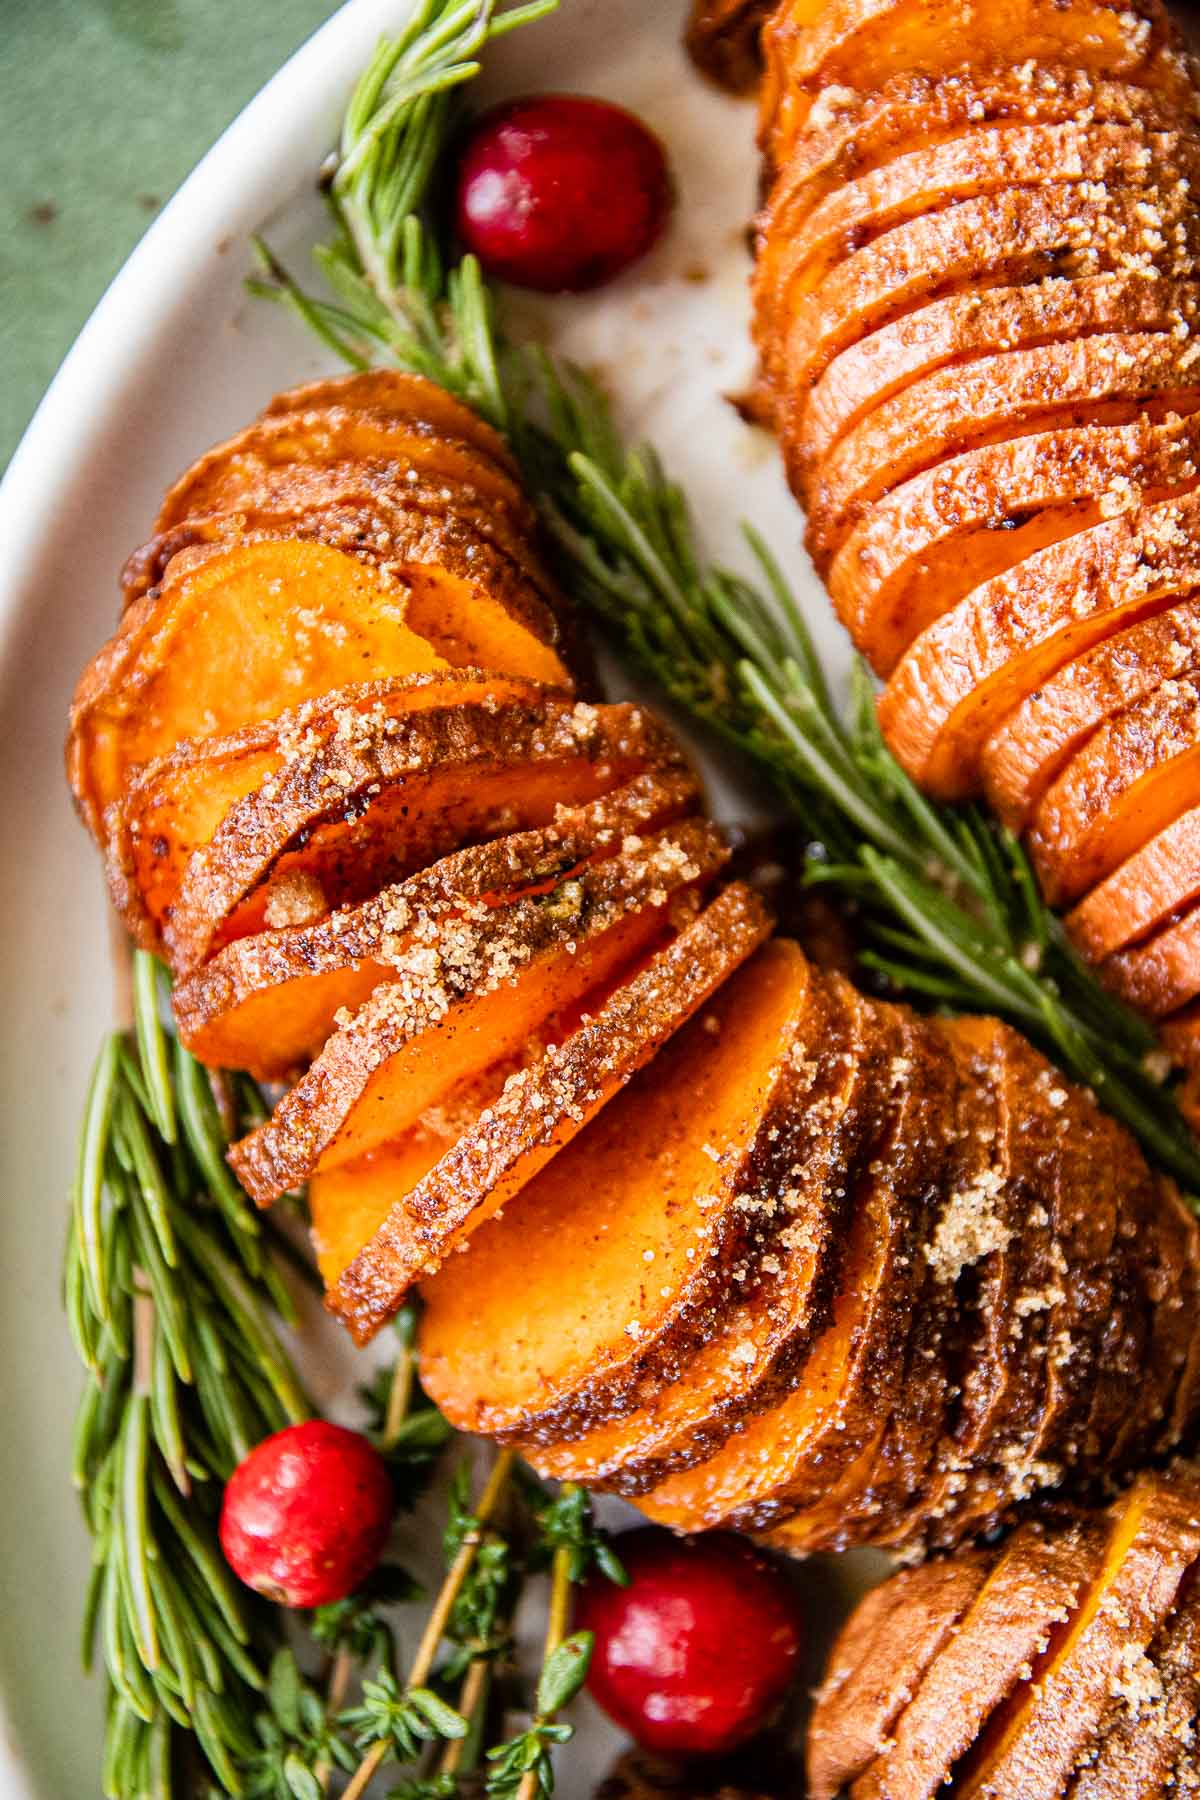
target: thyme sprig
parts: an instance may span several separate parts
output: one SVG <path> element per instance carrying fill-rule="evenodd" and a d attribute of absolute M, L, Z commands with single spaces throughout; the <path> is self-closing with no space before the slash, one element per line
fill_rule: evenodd
<path fill-rule="evenodd" d="M 856 663 L 847 710 L 835 707 L 799 604 L 760 537 L 746 530 L 757 576 L 751 579 L 705 560 L 684 494 L 650 448 L 630 448 L 619 438 L 605 397 L 587 376 L 538 350 L 515 353 L 497 330 L 493 303 L 474 257 L 451 262 L 440 245 L 429 196 L 452 123 L 447 84 L 462 62 L 430 54 L 419 65 L 438 103 L 415 102 L 403 135 L 385 93 L 395 43 L 358 86 L 331 180 L 337 235 L 314 253 L 336 299 L 309 295 L 260 244 L 266 275 L 254 290 L 285 302 L 354 367 L 380 361 L 425 375 L 466 399 L 509 437 L 558 550 L 564 584 L 667 695 L 767 774 L 808 845 L 807 879 L 838 892 L 858 915 L 867 944 L 862 961 L 908 997 L 961 1010 L 996 1012 L 1021 1028 L 1133 1130 L 1149 1153 L 1194 1191 L 1200 1191 L 1200 1149 L 1162 1080 L 1166 1065 L 1149 1025 L 1102 988 L 1043 901 L 1018 840 L 974 807 L 946 808 L 926 800 L 891 756 L 878 731 L 869 672 Z M 475 37 L 498 26 L 488 0 L 473 7 Z M 421 17 L 455 19 L 466 9 L 431 2 Z"/>

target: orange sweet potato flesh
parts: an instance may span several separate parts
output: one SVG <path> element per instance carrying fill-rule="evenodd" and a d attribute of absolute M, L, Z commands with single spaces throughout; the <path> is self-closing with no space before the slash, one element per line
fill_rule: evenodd
<path fill-rule="evenodd" d="M 880 722 L 890 747 L 911 777 L 927 791 L 944 800 L 965 798 L 979 790 L 982 746 L 1009 713 L 1062 665 L 1120 628 L 1160 610 L 1200 584 L 1200 495 L 1191 494 L 1110 519 L 1045 550 L 986 583 L 922 633 L 894 671 L 880 699 Z"/>
<path fill-rule="evenodd" d="M 625 971 L 606 994 L 589 1001 L 570 1030 L 547 1049 L 539 1062 L 509 1077 L 497 1102 L 488 1106 L 414 1188 L 391 1187 L 389 1208 L 372 1236 L 328 1293 L 327 1304 L 363 1343 L 395 1312 L 412 1282 L 436 1269 L 484 1221 L 506 1207 L 542 1167 L 557 1155 L 768 936 L 772 925 L 761 900 L 744 884 L 733 883 L 635 970 Z"/>
<path fill-rule="evenodd" d="M 1067 916 L 1067 928 L 1076 945 L 1088 960 L 1096 962 L 1139 941 L 1200 897 L 1200 808 L 1191 807 L 1159 832 L 1088 893 Z"/>
<path fill-rule="evenodd" d="M 912 1283 L 917 1267 L 916 1241 L 926 1217 L 919 1190 L 931 1180 L 951 1117 L 953 1070 L 938 1044 L 917 1021 L 894 1014 L 900 1035 L 884 1085 L 891 1084 L 891 1105 L 855 1183 L 841 1274 L 829 1324 L 795 1371 L 791 1388 L 768 1410 L 760 1411 L 701 1464 L 663 1481 L 641 1504 L 651 1517 L 679 1528 L 725 1523 L 761 1527 L 829 1494 L 848 1465 L 872 1442 L 889 1397 L 911 1322 Z"/>
<path fill-rule="evenodd" d="M 987 356 L 934 372 L 874 409 L 834 447 L 821 464 L 810 495 L 810 539 L 817 553 L 831 553 L 869 503 L 944 457 L 990 438 L 1011 438 L 1026 430 L 1070 425 L 1080 416 L 1114 402 L 1143 401 L 1162 396 L 1177 410 L 1194 409 L 1200 401 L 1195 372 L 1182 362 L 1180 344 L 1171 332 L 1117 332 Z"/>
<path fill-rule="evenodd" d="M 1134 13 L 1104 0 L 1075 0 L 1063 6 L 1044 0 L 856 0 L 790 0 L 773 14 L 762 35 L 766 60 L 763 113 L 773 126 L 773 150 L 778 161 L 807 118 L 819 90 L 826 87 L 877 88 L 897 73 L 925 72 L 935 76 L 960 64 L 989 65 L 1065 61 L 1098 74 L 1139 78 L 1173 35 L 1164 9 L 1146 4 Z"/>
<path fill-rule="evenodd" d="M 788 1199 L 772 1211 L 751 1255 L 741 1257 L 736 1287 L 708 1339 L 689 1358 L 686 1374 L 630 1413 L 604 1418 L 573 1440 L 525 1450 L 528 1458 L 542 1473 L 612 1487 L 628 1496 L 643 1494 L 674 1469 L 695 1467 L 733 1434 L 753 1429 L 756 1415 L 793 1384 L 814 1340 L 825 1337 L 832 1292 L 846 1288 L 850 1251 L 840 1251 L 856 1171 L 876 1141 L 889 1084 L 887 1069 L 898 1052 L 903 1030 L 886 1009 L 877 1009 L 843 982 L 812 972 L 804 1010 L 793 1027 L 792 1067 L 776 1130 L 778 1188 Z"/>
<path fill-rule="evenodd" d="M 450 1419 L 468 1429 L 529 1440 L 561 1432 L 655 1383 L 667 1382 L 723 1302 L 732 1264 L 771 1185 L 759 1186 L 759 1159 L 772 1160 L 769 1138 L 776 1094 L 788 1092 L 788 1048 L 809 979 L 806 961 L 795 945 L 779 941 L 745 966 L 579 1139 L 539 1173 L 503 1215 L 473 1237 L 468 1251 L 425 1285 L 420 1343 L 422 1383 Z M 525 1275 L 517 1293 L 511 1280 L 513 1248 L 518 1245 Z"/>
<path fill-rule="evenodd" d="M 956 291 L 905 314 L 845 349 L 826 369 L 795 417 L 793 453 L 805 470 L 823 456 L 871 410 L 935 371 L 994 353 L 998 345 L 1013 351 L 1096 332 L 1165 331 L 1195 319 L 1200 289 L 1194 281 L 1148 281 L 1141 275 L 1110 273 L 1075 279 L 1055 276 L 1031 286 L 987 287 L 974 291 Z"/>
<path fill-rule="evenodd" d="M 906 151 L 830 193 L 790 230 L 778 264 L 779 297 L 785 307 L 812 289 L 851 245 L 856 248 L 903 222 L 985 194 L 1071 181 L 1120 187 L 1163 186 L 1180 177 L 1195 179 L 1198 146 L 1191 136 L 1177 132 L 1156 133 L 1153 160 L 1148 156 L 1145 134 L 1135 126 L 1073 122 L 974 126 L 953 137 Z"/>
<path fill-rule="evenodd" d="M 1200 1494 L 1190 1471 L 1140 1477 L 1114 1509 L 1100 1567 L 1071 1616 L 1034 1667 L 1032 1680 L 996 1715 L 954 1791 L 968 1800 L 995 1800 L 1018 1793 L 1026 1800 L 1057 1800 L 1076 1766 L 1095 1744 L 1110 1699 L 1130 1679 L 1138 1652 L 1146 1649 L 1170 1612 L 1187 1571 L 1200 1551 Z"/>
<path fill-rule="evenodd" d="M 1106 1541 L 1102 1528 L 1090 1521 L 1049 1533 L 1035 1522 L 1018 1527 L 891 1727 L 887 1743 L 850 1789 L 852 1800 L 933 1800 L 994 1711 L 1017 1689 L 1053 1631 L 1099 1571 Z M 877 1676 L 887 1679 L 901 1628 L 873 1645 Z M 813 1724 L 813 1735 L 823 1736 L 828 1728 L 818 1712 Z"/>
<path fill-rule="evenodd" d="M 1165 1019 L 1200 996 L 1200 902 L 1194 900 L 1176 919 L 1170 920 L 1140 943 L 1107 957 L 1098 967 L 1102 979 L 1131 1006 L 1157 1019 Z"/>
<path fill-rule="evenodd" d="M 123 618 L 120 630 L 85 670 L 72 704 L 67 768 L 81 812 L 97 836 L 107 807 L 121 795 L 129 769 L 173 750 L 177 742 L 229 734 L 350 682 L 434 671 L 446 665 L 433 644 L 407 622 L 404 591 L 386 583 L 351 558 L 314 544 L 278 543 L 228 549 L 134 606 Z"/>
<path fill-rule="evenodd" d="M 409 944 L 421 921 L 485 905 L 502 904 L 517 894 L 544 892 L 583 862 L 615 853 L 626 835 L 654 830 L 699 805 L 699 788 L 690 774 L 647 775 L 580 808 L 562 807 L 550 824 L 534 831 L 514 832 L 452 854 L 359 903 L 307 921 L 285 924 L 234 940 L 173 990 L 172 1003 L 181 1040 L 192 1053 L 209 1065 L 245 1069 L 259 1079 L 281 1079 L 316 1054 L 332 1030 L 337 1012 L 358 1006 L 388 974 L 392 954 Z"/>
<path fill-rule="evenodd" d="M 325 406 L 309 411 L 288 410 L 260 419 L 195 462 L 166 495 L 156 521 L 156 532 L 165 532 L 190 517 L 234 509 L 256 493 L 265 477 L 291 465 L 318 471 L 349 462 L 365 472 L 374 461 L 414 470 L 431 484 L 458 482 L 532 527 L 531 505 L 513 474 L 467 442 L 439 435 L 419 418 L 406 419 L 377 410 Z"/>
<path fill-rule="evenodd" d="M 1076 185 L 1064 182 L 967 199 L 945 210 L 907 221 L 852 253 L 826 275 L 811 294 L 796 297 L 781 323 L 781 366 L 798 398 L 844 348 L 897 316 L 959 287 L 978 284 L 1009 285 L 1063 275 L 1087 275 L 1119 266 L 1122 252 L 1144 232 L 1146 206 L 1162 217 L 1164 233 L 1173 235 L 1172 252 L 1164 259 L 1163 276 L 1188 279 L 1200 231 L 1181 193 L 1117 188 L 1085 201 Z"/>
<path fill-rule="evenodd" d="M 907 1694 L 917 1687 L 976 1598 L 995 1560 L 995 1551 L 968 1550 L 952 1559 L 902 1570 L 868 1594 L 851 1615 L 833 1647 L 816 1701 L 806 1749 L 809 1800 L 832 1800 L 875 1760 L 894 1726 Z"/>
<path fill-rule="evenodd" d="M 769 354 L 773 316 L 780 309 L 779 267 L 785 262 L 788 241 L 818 205 L 851 176 L 867 175 L 900 154 L 936 146 L 968 129 L 984 130 L 1007 123 L 1059 125 L 1088 118 L 1099 124 L 1135 125 L 1144 130 L 1172 129 L 1195 112 L 1184 60 L 1169 53 L 1157 61 L 1158 72 L 1167 76 L 1167 85 L 1140 85 L 1098 77 L 1071 59 L 1022 67 L 966 63 L 934 76 L 920 71 L 901 71 L 874 90 L 848 86 L 823 89 L 802 133 L 779 162 L 759 227 L 758 257 L 754 277 L 757 334 Z"/>
<path fill-rule="evenodd" d="M 299 745 L 335 744 L 342 720 L 353 711 L 385 721 L 440 707 L 498 702 L 536 704 L 544 690 L 527 681 L 449 670 L 439 673 L 348 686 L 305 703 L 266 722 L 225 737 L 186 742 L 132 776 L 123 799 L 108 813 L 106 871 L 113 903 L 136 940 L 149 948 L 159 944 L 191 856 L 209 843 L 232 808 L 283 773 Z"/>
<path fill-rule="evenodd" d="M 516 462 L 505 440 L 482 417 L 477 410 L 451 395 L 447 389 L 421 376 L 376 367 L 368 371 L 323 378 L 279 392 L 262 411 L 263 418 L 298 412 L 307 413 L 334 407 L 396 415 L 442 437 L 461 440 L 504 469 L 515 474 Z"/>
<path fill-rule="evenodd" d="M 639 709 L 625 705 L 592 709 L 540 694 L 530 702 L 497 703 L 489 680 L 485 699 L 384 718 L 353 710 L 330 738 L 302 747 L 274 778 L 262 781 L 225 810 L 210 838 L 194 850 L 183 867 L 161 931 L 177 973 L 195 969 L 223 943 L 261 928 L 282 896 L 315 884 L 326 908 L 354 902 L 456 848 L 519 827 L 549 823 L 557 806 L 590 800 L 651 767 L 679 766 L 678 755 L 663 728 Z M 144 863 L 157 852 L 161 806 L 154 817 L 138 816 Z"/>
<path fill-rule="evenodd" d="M 1017 706 L 985 745 L 981 760 L 988 802 L 1011 830 L 1022 832 L 1049 786 L 1096 729 L 1167 681 L 1188 673 L 1200 663 L 1200 601 L 1189 599 L 1109 637 L 1065 665 Z"/>
<path fill-rule="evenodd" d="M 392 951 L 388 973 L 354 1014 L 339 1025 L 307 1072 L 281 1099 L 270 1119 L 232 1149 L 229 1157 L 252 1198 L 264 1205 L 302 1184 L 316 1170 L 342 1166 L 409 1132 L 446 1095 L 493 1062 L 514 1055 L 542 1021 L 572 1004 L 640 954 L 662 933 L 673 899 L 713 875 L 726 856 L 717 833 L 707 822 L 688 821 L 637 841 L 640 846 L 596 863 L 585 863 L 546 892 L 450 916 L 426 913 L 405 945 Z"/>
<path fill-rule="evenodd" d="M 1200 760 L 1200 673 L 1184 673 L 1163 683 L 1097 730 L 1067 764 L 1036 807 L 1026 842 L 1045 897 L 1054 907 L 1068 904 L 1107 876 L 1177 818 L 1195 790 Z"/>

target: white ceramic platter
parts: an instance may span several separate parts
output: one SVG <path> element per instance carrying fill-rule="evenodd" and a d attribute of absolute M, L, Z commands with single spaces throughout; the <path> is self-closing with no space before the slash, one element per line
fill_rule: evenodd
<path fill-rule="evenodd" d="M 383 31 L 396 27 L 408 0 L 351 0 L 262 92 L 168 205 L 94 314 L 38 413 L 0 491 L 0 822 L 0 950 L 4 974 L 0 1037 L 0 1266 L 5 1274 L 0 1336 L 4 1402 L 0 1502 L 0 1795 L 70 1800 L 97 1792 L 99 1693 L 79 1674 L 75 1639 L 88 1551 L 67 1480 L 71 1419 L 80 1381 L 59 1307 L 58 1272 L 76 1127 L 90 1062 L 111 1013 L 106 918 L 94 852 L 73 817 L 60 771 L 67 699 L 80 668 L 114 625 L 117 569 L 146 532 L 163 488 L 200 450 L 244 424 L 275 390 L 323 371 L 323 355 L 286 314 L 244 296 L 248 233 L 259 228 L 297 269 L 323 221 L 312 183 L 355 77 Z M 640 112 L 667 142 L 680 193 L 669 239 L 629 277 L 590 299 L 513 304 L 512 318 L 607 377 L 626 427 L 654 441 L 691 494 L 711 549 L 739 562 L 738 518 L 753 517 L 790 569 L 835 672 L 846 649 L 799 546 L 800 526 L 769 443 L 746 427 L 723 398 L 748 379 L 745 229 L 755 198 L 752 108 L 723 98 L 696 79 L 679 46 L 684 0 L 564 0 L 557 18 L 504 39 L 489 58 L 479 97 L 551 88 L 609 95 Z M 315 1320 L 302 1352 L 315 1391 L 333 1408 L 353 1397 L 353 1360 L 332 1327 Z M 615 1738 L 588 1710 L 559 1788 L 564 1800 L 584 1800 L 615 1750 Z M 722 810 L 753 812 L 762 799 L 721 780 Z M 830 1577 L 815 1586 L 829 1612 Z"/>

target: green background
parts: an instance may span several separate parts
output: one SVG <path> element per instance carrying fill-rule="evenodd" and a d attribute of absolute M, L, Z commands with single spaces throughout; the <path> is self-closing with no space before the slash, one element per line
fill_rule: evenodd
<path fill-rule="evenodd" d="M 219 133 L 288 55 L 336 8 L 335 0 L 0 0 L 0 165 L 5 175 L 0 203 L 0 469 L 6 463 L 51 377 L 96 302 L 154 216 Z"/>

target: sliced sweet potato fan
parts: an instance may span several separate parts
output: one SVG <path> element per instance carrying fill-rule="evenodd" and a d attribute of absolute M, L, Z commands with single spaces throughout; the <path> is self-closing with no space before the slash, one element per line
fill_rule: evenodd
<path fill-rule="evenodd" d="M 816 1701 L 808 1752 L 813 1800 L 829 1800 L 843 1788 L 855 1800 L 933 1800 L 947 1782 L 955 1793 L 994 1800 L 1078 1800 L 1167 1794 L 1190 1757 L 1197 1707 L 1195 1569 L 1200 1550 L 1200 1471 L 1184 1462 L 1162 1473 L 1144 1475 L 1105 1512 L 1023 1526 L 1005 1544 L 978 1553 L 963 1577 L 957 1556 L 919 1571 L 920 1641 L 933 1646 L 914 1669 L 908 1638 L 904 1591 L 914 1574 L 897 1575 L 850 1617 Z M 865 1695 L 878 1728 L 869 1738 L 861 1729 Z"/>
<path fill-rule="evenodd" d="M 510 1441 L 546 1472 L 617 1491 L 681 1529 L 733 1524 L 793 1552 L 853 1543 L 940 1548 L 997 1525 L 1069 1475 L 1088 1482 L 1175 1447 L 1200 1417 L 1200 1230 L 1129 1138 L 996 1021 L 942 1021 L 863 994 L 780 939 L 755 888 L 722 875 L 729 853 L 671 734 L 639 705 L 597 703 L 576 692 L 571 622 L 541 559 L 534 516 L 506 447 L 462 405 L 413 378 L 384 374 L 310 383 L 203 458 L 170 491 L 150 544 L 127 565 L 125 616 L 76 693 L 67 758 L 81 811 L 103 848 L 112 898 L 135 937 L 171 961 L 180 1038 L 205 1061 L 291 1084 L 230 1160 L 263 1205 L 306 1183 L 328 1306 L 362 1342 L 422 1288 L 421 1379 L 456 1424 Z M 864 486 L 911 490 L 948 433 L 959 438 L 964 542 L 986 535 L 989 486 L 1047 518 L 1044 612 L 1061 625 L 1054 667 L 1079 661 L 1093 619 L 1121 609 L 1130 628 L 1174 608 L 1175 629 L 1157 634 L 1161 676 L 1141 689 L 1117 667 L 1075 684 L 1094 697 L 1071 741 L 1037 753 L 1037 819 L 1083 757 L 1156 806 L 1118 839 L 1077 800 L 1078 830 L 1115 853 L 1164 839 L 1174 757 L 1135 756 L 1137 706 L 1170 706 L 1169 680 L 1187 685 L 1191 418 L 1165 407 L 1146 427 L 1103 413 L 1155 379 L 1181 407 L 1192 382 L 1171 320 L 1124 289 L 1126 268 L 1104 298 L 1070 295 L 1044 345 L 1031 329 L 1018 355 L 1103 376 L 1023 435 L 924 408 L 929 450 L 890 440 L 870 420 L 955 373 L 945 358 L 837 428 L 837 443 L 860 446 Z M 972 156 L 976 118 L 962 91 L 921 138 L 944 145 L 931 187 L 916 162 L 887 173 L 922 111 L 911 90 L 894 102 L 857 196 L 815 198 L 806 266 L 831 261 L 809 299 L 829 288 L 841 236 L 915 234 L 880 286 L 847 291 L 832 332 L 876 306 L 918 303 L 929 194 L 950 210 L 996 199 L 998 231 L 1019 143 L 1039 160 L 1038 204 L 1105 209 L 1084 175 L 1111 170 L 1117 223 L 1159 189 L 1142 151 L 1151 123 L 1181 167 L 1194 148 L 1161 109 L 1143 118 L 1124 87 L 1070 77 L 1114 127 L 1097 147 L 1067 113 L 1056 137 L 1011 138 L 1053 114 L 1047 87 L 996 86 L 986 170 Z M 991 724 L 949 666 L 938 676 L 953 704 L 912 727 L 930 759 L 986 743 Z M 1049 655 L 1026 641 L 996 593 L 990 676 L 1027 691 Z M 917 563 L 957 529 L 933 496 L 912 524 L 895 592 L 915 592 Z M 1139 499 L 1072 532 L 1109 447 Z M 1090 555 L 1096 604 L 1080 611 L 1067 588 Z M 952 638 L 975 595 L 966 590 L 940 621 Z M 1184 893 L 1163 841 L 1160 890 Z M 994 246 L 1010 291 L 1014 259 L 1002 235 Z M 941 1642 L 933 1625 L 914 1682 Z M 1155 935 L 1117 952 L 1158 953 Z"/>
<path fill-rule="evenodd" d="M 1196 71 L 1158 0 L 1129 8 L 1088 0 L 781 0 L 765 24 L 760 136 L 765 162 L 752 297 L 761 372 L 755 410 L 775 425 L 792 487 L 808 512 L 808 544 L 855 643 L 886 682 L 879 706 L 884 737 L 905 768 L 931 795 L 956 801 L 984 793 L 1009 827 L 1026 835 L 1048 902 L 1073 909 L 1071 932 L 1123 994 L 1160 1007 L 1195 987 L 1163 975 L 1161 957 L 1144 979 L 1119 960 L 1184 916 L 1200 889 L 1186 821 L 1197 799 L 1191 766 L 1200 725 L 1163 690 L 1191 676 L 1194 598 L 1200 587 L 1197 437 L 1200 267 L 1194 194 L 1200 127 Z M 1152 771 L 1130 751 L 1159 733 L 1166 743 Z"/>

